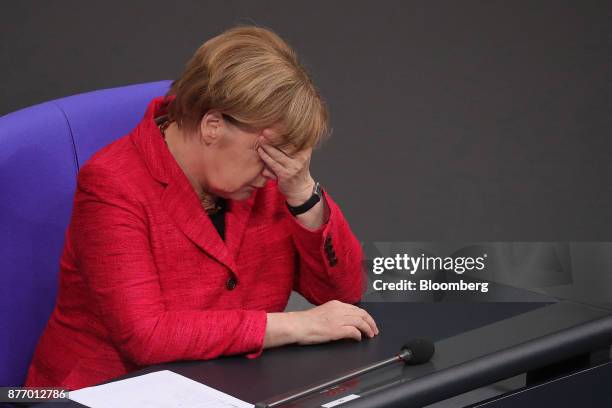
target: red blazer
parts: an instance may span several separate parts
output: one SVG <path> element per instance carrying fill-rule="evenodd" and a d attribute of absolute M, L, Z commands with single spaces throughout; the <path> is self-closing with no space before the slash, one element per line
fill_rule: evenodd
<path fill-rule="evenodd" d="M 36 348 L 25 386 L 58 386 L 75 389 L 96 384 L 151 364 L 182 360 L 212 359 L 219 356 L 246 353 L 248 357 L 256 357 L 262 352 L 267 312 L 281 312 L 286 307 L 291 290 L 295 289 L 315 305 L 334 299 L 352 303 L 359 301 L 365 287 L 361 248 L 337 205 L 326 195 L 330 216 L 327 223 L 315 231 L 303 227 L 288 211 L 276 184 L 270 181 L 245 201 L 229 201 L 224 242 L 205 213 L 193 188 L 167 148 L 153 118 L 166 112 L 163 96 L 152 100 L 143 119 L 134 130 L 96 153 L 79 171 L 73 209 L 60 264 L 60 279 L 56 305 Z"/>

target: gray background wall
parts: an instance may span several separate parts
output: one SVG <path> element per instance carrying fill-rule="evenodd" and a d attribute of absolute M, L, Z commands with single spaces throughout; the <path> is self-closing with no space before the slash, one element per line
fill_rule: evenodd
<path fill-rule="evenodd" d="M 274 29 L 295 47 L 330 105 L 334 135 L 313 158 L 313 172 L 342 207 L 359 239 L 367 244 L 376 241 L 593 241 L 612 240 L 611 117 L 612 2 L 602 1 L 361 1 L 257 2 L 151 1 L 143 2 L 23 1 L 4 3 L 0 15 L 1 114 L 50 99 L 90 90 L 177 77 L 192 52 L 205 40 L 236 23 L 254 22 Z"/>

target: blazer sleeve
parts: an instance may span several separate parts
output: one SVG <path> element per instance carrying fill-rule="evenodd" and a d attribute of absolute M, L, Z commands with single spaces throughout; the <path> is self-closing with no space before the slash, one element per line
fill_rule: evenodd
<path fill-rule="evenodd" d="M 305 227 L 292 215 L 287 211 L 291 219 L 290 223 L 295 244 L 299 257 L 297 276 L 295 280 L 294 289 L 301 294 L 310 302 L 314 304 L 321 304 L 334 299 L 349 303 L 358 303 L 366 289 L 366 278 L 363 263 L 363 252 L 360 244 L 352 232 L 338 205 L 337 205 L 325 191 L 323 195 L 329 209 L 329 217 L 327 223 L 314 230 Z"/>
<path fill-rule="evenodd" d="M 79 172 L 71 225 L 72 240 L 77 260 L 77 265 L 91 294 L 94 305 L 115 346 L 129 359 L 140 366 L 179 360 L 211 359 L 223 355 L 249 353 L 248 358 L 257 356 L 262 353 L 266 322 L 266 311 L 238 310 L 190 310 L 174 311 L 166 310 L 163 302 L 157 271 L 149 244 L 147 219 L 144 209 L 127 185 L 108 169 L 87 164 Z"/>

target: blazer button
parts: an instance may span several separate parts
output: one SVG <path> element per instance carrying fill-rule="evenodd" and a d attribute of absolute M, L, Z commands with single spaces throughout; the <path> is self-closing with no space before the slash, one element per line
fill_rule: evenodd
<path fill-rule="evenodd" d="M 237 279 L 233 276 L 227 280 L 226 285 L 227 290 L 233 290 L 237 285 Z"/>

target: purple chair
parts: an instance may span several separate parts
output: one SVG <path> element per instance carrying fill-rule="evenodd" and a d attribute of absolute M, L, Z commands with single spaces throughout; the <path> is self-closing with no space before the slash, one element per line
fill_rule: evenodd
<path fill-rule="evenodd" d="M 160 81 L 85 93 L 42 103 L 0 117 L 0 270 L 2 283 L 0 287 L 0 386 L 14 386 L 23 384 L 34 349 L 54 306 L 58 282 L 59 263 L 66 230 L 70 218 L 79 167 L 99 149 L 132 130 L 141 119 L 150 100 L 156 96 L 165 95 L 171 81 Z"/>

